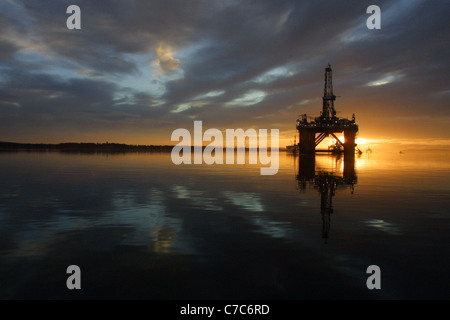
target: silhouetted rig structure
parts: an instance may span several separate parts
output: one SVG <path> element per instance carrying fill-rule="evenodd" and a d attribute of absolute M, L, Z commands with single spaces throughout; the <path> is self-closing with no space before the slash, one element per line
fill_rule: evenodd
<path fill-rule="evenodd" d="M 300 139 L 298 146 L 299 153 L 306 154 L 313 154 L 318 151 L 341 152 L 343 147 L 344 156 L 354 156 L 356 149 L 360 152 L 356 145 L 355 140 L 358 130 L 358 126 L 356 123 L 354 113 L 351 120 L 337 117 L 334 107 L 334 102 L 337 97 L 333 94 L 332 75 L 332 70 L 329 63 L 325 70 L 325 80 L 323 102 L 323 108 L 321 114 L 313 120 L 308 121 L 309 117 L 305 114 L 300 115 L 296 123 L 296 127 L 299 133 Z M 336 140 L 336 146 L 327 150 L 316 150 L 316 147 L 329 135 L 333 136 Z M 344 142 L 339 141 L 341 140 L 335 134 L 344 132 Z"/>

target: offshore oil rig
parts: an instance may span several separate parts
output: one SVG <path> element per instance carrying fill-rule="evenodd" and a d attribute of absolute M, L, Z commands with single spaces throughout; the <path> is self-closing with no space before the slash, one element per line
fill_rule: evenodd
<path fill-rule="evenodd" d="M 323 100 L 323 108 L 319 117 L 315 117 L 314 120 L 308 121 L 309 117 L 305 114 L 300 115 L 297 120 L 296 125 L 300 138 L 298 148 L 300 154 L 315 154 L 318 150 L 315 149 L 324 139 L 330 135 L 336 140 L 335 146 L 324 151 L 335 152 L 342 152 L 343 147 L 344 156 L 348 158 L 354 156 L 356 151 L 360 152 L 356 145 L 355 140 L 358 130 L 358 126 L 356 123 L 354 113 L 351 120 L 337 117 L 334 105 L 336 97 L 333 93 L 332 76 L 332 69 L 329 63 L 325 70 L 325 80 Z M 335 134 L 344 132 L 344 141 L 342 142 Z"/>

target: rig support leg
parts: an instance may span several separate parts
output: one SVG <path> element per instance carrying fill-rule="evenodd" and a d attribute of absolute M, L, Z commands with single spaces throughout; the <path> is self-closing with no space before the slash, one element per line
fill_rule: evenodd
<path fill-rule="evenodd" d="M 315 154 L 315 132 L 312 130 L 308 130 L 302 129 L 304 130 L 299 130 L 300 140 L 299 145 L 299 149 L 300 153 L 305 154 L 311 154 L 311 155 Z"/>
<path fill-rule="evenodd" d="M 344 129 L 344 156 L 348 159 L 353 158 L 354 159 L 356 143 L 355 142 L 356 135 L 357 129 L 355 130 L 354 128 Z"/>

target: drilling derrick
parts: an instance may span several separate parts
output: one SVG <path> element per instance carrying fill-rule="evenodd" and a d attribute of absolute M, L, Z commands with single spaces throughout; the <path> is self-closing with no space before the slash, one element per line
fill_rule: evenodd
<path fill-rule="evenodd" d="M 333 94 L 332 75 L 332 70 L 330 64 L 328 64 L 328 66 L 325 70 L 325 83 L 324 87 L 323 106 L 321 117 L 323 121 L 328 121 L 333 120 L 336 116 L 336 112 L 334 108 L 334 101 L 337 97 Z"/>
<path fill-rule="evenodd" d="M 325 70 L 325 77 L 323 101 L 323 107 L 320 116 L 311 121 L 307 120 L 309 118 L 305 113 L 298 117 L 296 127 L 299 132 L 300 139 L 299 144 L 299 152 L 305 154 L 313 154 L 318 151 L 341 152 L 342 148 L 345 156 L 349 158 L 354 157 L 356 146 L 355 140 L 358 129 L 358 125 L 356 124 L 354 114 L 351 120 L 337 117 L 333 102 L 337 99 L 333 92 L 332 77 L 332 69 L 329 63 Z M 336 139 L 336 147 L 332 150 L 316 150 L 316 148 L 324 139 L 331 135 Z M 341 141 L 335 134 L 344 132 L 344 141 Z"/>

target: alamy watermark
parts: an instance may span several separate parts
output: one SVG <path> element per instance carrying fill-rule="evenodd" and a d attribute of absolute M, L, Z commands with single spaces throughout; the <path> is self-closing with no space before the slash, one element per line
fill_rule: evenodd
<path fill-rule="evenodd" d="M 174 130 L 171 136 L 171 141 L 180 141 L 177 145 L 173 147 L 171 154 L 172 162 L 177 165 L 182 164 L 224 164 L 224 155 L 226 164 L 238 164 L 246 164 L 246 157 L 248 154 L 248 164 L 258 164 L 258 159 L 260 164 L 270 166 L 260 168 L 260 175 L 274 175 L 278 172 L 279 166 L 279 129 L 270 129 L 270 147 L 268 143 L 268 129 L 262 129 L 256 130 L 251 128 L 244 131 L 243 129 L 225 129 L 225 138 L 221 130 L 214 128 L 209 128 L 203 134 L 202 121 L 194 121 L 194 126 L 193 145 L 191 133 L 188 129 L 181 128 Z M 203 145 L 204 141 L 212 142 L 205 147 Z M 248 138 L 248 147 L 246 143 Z"/>
<path fill-rule="evenodd" d="M 79 266 L 77 265 L 71 265 L 67 267 L 66 272 L 66 273 L 71 275 L 66 279 L 66 285 L 69 290 L 77 289 L 81 289 L 81 270 Z"/>
<path fill-rule="evenodd" d="M 67 19 L 66 23 L 67 29 L 72 30 L 76 29 L 77 30 L 81 29 L 81 8 L 77 5 L 71 5 L 67 7 L 66 12 L 67 14 L 71 14 Z M 376 29 L 381 29 L 381 11 L 379 6 L 375 5 L 371 5 L 367 8 L 366 13 L 372 15 L 367 19 L 366 24 L 367 28 L 371 30 Z"/>
<path fill-rule="evenodd" d="M 366 24 L 367 28 L 371 30 L 376 29 L 381 29 L 381 10 L 379 6 L 375 5 L 371 5 L 367 8 L 366 13 L 372 15 L 367 18 Z"/>
<path fill-rule="evenodd" d="M 71 30 L 76 29 L 81 29 L 81 10 L 79 6 L 75 5 L 71 5 L 67 7 L 66 12 L 68 14 L 72 14 L 67 18 L 66 23 L 67 29 Z"/>
<path fill-rule="evenodd" d="M 367 279 L 366 284 L 367 288 L 371 290 L 376 289 L 381 289 L 381 270 L 379 266 L 377 265 L 370 265 L 369 267 L 368 265 L 366 272 L 367 274 L 371 274 Z"/>

